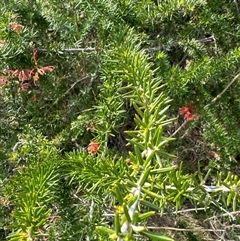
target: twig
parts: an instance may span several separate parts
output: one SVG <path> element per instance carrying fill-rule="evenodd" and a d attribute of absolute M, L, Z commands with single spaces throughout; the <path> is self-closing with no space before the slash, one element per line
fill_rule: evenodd
<path fill-rule="evenodd" d="M 88 47 L 90 48 L 70 48 L 59 50 L 61 52 L 70 52 L 68 53 L 77 52 L 92 52 L 96 51 L 96 48 L 92 48 Z M 48 52 L 51 50 L 41 48 L 37 48 L 35 49 L 39 52 L 46 53 L 44 52 Z"/>
<path fill-rule="evenodd" d="M 93 75 L 92 76 L 88 85 L 87 93 L 88 92 L 90 92 L 88 91 L 92 88 L 90 88 L 97 77 L 99 72 L 100 67 L 100 63 L 99 63 L 95 70 Z M 96 97 L 95 93 L 94 93 L 92 89 L 93 96 Z"/>
<path fill-rule="evenodd" d="M 225 192 L 229 192 L 230 190 L 229 188 L 223 185 L 221 186 L 214 186 L 200 185 L 205 191 L 207 193 L 219 192 L 220 191 Z M 166 185 L 165 188 L 169 190 L 177 190 L 177 187 L 169 185 Z M 186 189 L 186 192 L 191 192 L 197 187 L 191 187 L 191 186 Z M 224 211 L 226 210 L 224 209 L 223 209 Z"/>
<path fill-rule="evenodd" d="M 221 232 L 225 232 L 225 230 L 223 229 L 216 230 L 214 229 L 204 229 L 200 228 L 186 229 L 182 228 L 166 227 L 160 227 L 148 226 L 145 228 L 153 230 L 170 230 L 179 231 L 194 232 L 217 232 L 215 231 Z"/>
<path fill-rule="evenodd" d="M 215 37 L 213 33 L 212 35 L 206 38 L 197 40 L 197 42 L 202 43 L 211 43 L 211 41 L 214 45 L 214 51 L 217 56 L 217 42 Z"/>
<path fill-rule="evenodd" d="M 188 55 L 187 53 L 185 54 L 184 55 L 180 61 L 179 60 L 178 66 L 181 66 L 186 59 L 187 59 Z"/>
<path fill-rule="evenodd" d="M 215 229 L 214 225 L 213 224 L 211 220 L 210 223 L 211 227 L 215 230 L 214 233 L 219 239 L 220 237 L 220 240 L 224 241 L 224 237 L 226 232 L 224 232 L 221 234 L 218 233 L 218 229 Z"/>
<path fill-rule="evenodd" d="M 202 43 L 216 42 L 216 40 L 214 36 L 215 35 L 212 35 L 203 39 L 196 40 L 197 42 Z"/>
<path fill-rule="evenodd" d="M 179 43 L 177 42 L 173 42 L 172 44 L 159 46 L 155 47 L 153 47 L 145 49 L 146 52 L 149 53 L 164 50 L 162 51 L 167 51 L 171 49 L 172 48 L 179 46 Z M 216 46 L 216 40 L 214 36 L 215 35 L 210 35 L 212 36 L 201 39 L 195 39 L 196 42 L 203 43 L 208 43 L 213 42 Z"/>
<path fill-rule="evenodd" d="M 95 203 L 94 202 L 92 198 L 89 212 L 89 217 L 90 223 L 92 221 L 93 217 Z M 90 241 L 90 238 L 87 234 L 86 239 L 86 241 Z"/>
<path fill-rule="evenodd" d="M 180 44 L 177 42 L 173 42 L 173 43 L 169 45 L 165 45 L 154 47 L 148 48 L 144 50 L 149 53 L 158 51 L 162 50 L 166 50 L 164 51 L 171 49 L 172 47 L 176 47 Z M 88 48 L 69 48 L 58 50 L 60 52 L 76 53 L 77 52 L 92 52 L 96 51 L 96 48 L 86 47 Z M 202 39 L 196 39 L 196 42 L 202 43 L 206 43 L 213 42 L 216 44 L 216 40 L 213 35 L 212 36 Z M 35 49 L 39 52 L 45 53 L 50 51 L 52 50 L 41 48 L 37 48 Z M 238 11 L 239 13 L 239 8 Z"/>
<path fill-rule="evenodd" d="M 220 94 L 217 95 L 209 104 L 205 105 L 204 109 L 205 108 L 209 107 L 210 104 L 213 103 L 221 97 L 227 90 L 240 76 L 240 71 L 229 83 Z"/>
<path fill-rule="evenodd" d="M 170 213 L 169 212 L 163 213 L 163 215 L 176 214 L 176 215 L 180 213 L 193 212 L 191 211 L 195 212 L 193 211 L 197 212 L 196 211 L 204 210 L 208 209 L 208 207 L 206 208 L 194 208 L 183 210 L 181 210 Z"/>
<path fill-rule="evenodd" d="M 73 83 L 69 89 L 62 95 L 57 99 L 56 100 L 53 104 L 53 105 L 57 104 L 59 100 L 68 94 L 75 86 L 77 84 L 80 82 L 85 80 L 89 78 L 89 76 L 86 76 L 82 78 Z"/>
<path fill-rule="evenodd" d="M 226 226 L 225 226 L 227 229 L 240 228 L 240 225 L 234 224 Z"/>
<path fill-rule="evenodd" d="M 232 220 L 235 220 L 235 217 L 230 213 L 232 212 L 229 212 L 225 209 L 222 207 L 218 205 L 216 201 L 212 200 L 211 203 L 213 204 L 221 210 L 224 211 L 227 216 L 231 217 Z"/>
<path fill-rule="evenodd" d="M 102 215 L 102 216 L 107 217 L 114 217 L 115 215 L 115 213 L 105 213 L 103 214 Z"/>
<path fill-rule="evenodd" d="M 53 221 L 58 218 L 61 218 L 61 216 L 57 215 L 53 215 L 48 217 L 45 219 L 52 221 Z"/>
<path fill-rule="evenodd" d="M 165 45 L 154 47 L 148 48 L 144 50 L 149 53 L 151 52 L 155 52 L 161 50 L 168 50 L 179 45 L 179 43 L 177 42 L 173 42 L 173 43 L 169 45 Z M 68 48 L 59 50 L 59 52 L 66 52 L 70 53 L 83 52 L 92 52 L 96 51 L 96 48 L 86 47 L 88 48 Z M 213 35 L 211 36 L 203 39 L 195 40 L 198 42 L 202 43 L 215 42 L 215 39 Z M 43 48 L 37 48 L 35 49 L 39 52 L 45 53 L 51 51 L 51 50 Z"/>
<path fill-rule="evenodd" d="M 212 101 L 213 102 L 214 102 L 222 96 L 227 90 L 240 76 L 240 71 L 230 82 L 221 93 L 216 96 Z"/>
<path fill-rule="evenodd" d="M 209 221 L 209 220 L 221 217 L 229 216 L 229 213 L 224 213 L 222 214 L 213 216 L 204 220 L 204 222 Z M 234 211 L 236 212 L 231 212 L 230 211 L 231 215 L 240 214 L 240 211 Z"/>
<path fill-rule="evenodd" d="M 108 132 L 106 132 L 105 135 L 104 149 L 104 151 L 102 153 L 102 159 L 104 159 L 106 155 L 108 143 Z"/>
<path fill-rule="evenodd" d="M 169 137 L 171 137 L 175 136 L 187 123 L 189 121 L 185 120 L 181 126 Z"/>

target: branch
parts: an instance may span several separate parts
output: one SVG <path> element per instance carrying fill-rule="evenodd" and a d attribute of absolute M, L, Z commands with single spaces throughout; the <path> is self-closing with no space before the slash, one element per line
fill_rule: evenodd
<path fill-rule="evenodd" d="M 169 136 L 172 137 L 176 135 L 187 123 L 188 121 L 185 120 L 180 127 L 176 130 L 175 131 L 174 133 Z"/>
<path fill-rule="evenodd" d="M 221 93 L 216 96 L 212 101 L 213 102 L 214 102 L 222 96 L 227 90 L 240 76 L 240 71 L 230 82 Z"/>
<path fill-rule="evenodd" d="M 222 217 L 229 216 L 229 213 L 223 213 L 224 214 L 217 215 L 211 216 L 213 217 L 208 218 L 203 221 L 204 222 L 217 218 Z M 234 212 L 230 212 L 230 213 L 232 216 L 235 215 L 240 214 L 240 211 L 236 211 Z"/>
<path fill-rule="evenodd" d="M 240 71 L 230 82 L 224 89 L 221 93 L 216 96 L 209 104 L 205 105 L 204 109 L 205 108 L 210 107 L 208 106 L 212 103 L 213 103 L 221 97 L 227 90 L 240 76 Z"/>
<path fill-rule="evenodd" d="M 169 45 L 165 45 L 154 47 L 149 48 L 144 50 L 149 53 L 158 51 L 162 50 L 166 51 L 171 49 L 171 48 L 179 46 L 179 43 L 177 42 L 173 42 L 173 43 Z M 216 40 L 214 36 L 215 35 L 211 35 L 211 36 L 201 39 L 195 39 L 196 42 L 203 43 L 211 43 L 211 42 L 215 44 L 216 46 Z"/>
<path fill-rule="evenodd" d="M 96 48 L 92 48 L 88 47 L 90 48 L 71 48 L 59 50 L 61 52 L 67 52 L 71 53 L 80 52 L 92 52 L 96 51 Z M 37 48 L 35 49 L 39 52 L 45 53 L 50 51 L 51 50 L 41 48 Z"/>
<path fill-rule="evenodd" d="M 216 40 L 214 36 L 215 35 L 212 35 L 203 39 L 196 40 L 197 42 L 202 43 L 216 42 Z"/>
<path fill-rule="evenodd" d="M 182 228 L 166 227 L 160 227 L 148 226 L 145 228 L 153 230 L 170 230 L 179 231 L 194 232 L 216 232 L 216 231 L 220 232 L 224 232 L 227 230 L 221 229 L 218 230 L 214 229 L 206 229 L 200 228 L 186 229 Z"/>
<path fill-rule="evenodd" d="M 182 210 L 171 212 L 165 212 L 161 215 L 175 215 L 183 213 L 191 212 L 204 211 L 207 209 L 209 209 L 209 207 L 205 207 L 207 208 L 193 208 Z M 107 217 L 114 217 L 115 214 L 113 213 L 105 213 L 103 214 L 102 215 L 102 216 Z M 229 214 L 223 213 L 225 214 L 221 215 L 222 216 L 226 216 Z M 215 216 L 210 218 L 208 219 L 213 219 Z M 234 213 L 240 213 L 240 211 L 236 212 Z M 207 219 L 205 220 L 203 221 L 205 221 L 209 220 Z"/>
<path fill-rule="evenodd" d="M 231 190 L 227 187 L 222 185 L 223 186 L 214 186 L 200 185 L 205 191 L 206 193 L 221 192 L 228 192 Z M 166 185 L 165 188 L 169 190 L 177 190 L 177 187 L 169 185 Z M 191 192 L 197 187 L 188 187 L 186 190 L 186 192 Z"/>
<path fill-rule="evenodd" d="M 59 50 L 59 52 L 66 52 L 70 53 L 83 52 L 92 52 L 96 51 L 96 48 L 86 47 L 88 48 L 70 48 Z M 180 44 L 177 42 L 173 42 L 172 44 L 168 45 L 164 45 L 156 47 L 148 48 L 144 50 L 147 52 L 153 52 L 161 50 L 167 50 L 173 48 L 171 47 L 176 47 Z M 195 40 L 200 43 L 216 42 L 216 41 L 213 35 L 211 36 L 203 39 Z M 39 52 L 45 53 L 50 51 L 49 49 L 39 48 L 34 48 Z"/>
<path fill-rule="evenodd" d="M 69 89 L 57 99 L 56 100 L 53 104 L 53 105 L 57 104 L 59 100 L 67 95 L 75 86 L 77 84 L 80 82 L 90 78 L 89 76 L 86 76 L 82 78 L 73 83 Z"/>
<path fill-rule="evenodd" d="M 194 208 L 182 210 L 176 211 L 170 213 L 168 212 L 163 213 L 163 215 L 175 214 L 176 215 L 181 213 L 192 212 L 203 211 L 201 210 L 206 211 L 204 210 L 209 209 L 209 207 L 205 207 L 207 208 Z"/>

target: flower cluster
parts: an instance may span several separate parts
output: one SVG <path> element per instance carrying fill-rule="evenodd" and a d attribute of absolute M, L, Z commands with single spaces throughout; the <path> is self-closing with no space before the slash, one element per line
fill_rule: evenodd
<path fill-rule="evenodd" d="M 38 67 L 36 58 L 36 54 L 37 52 L 34 48 L 33 53 L 33 59 L 35 67 L 32 69 L 14 69 L 16 70 L 9 69 L 4 71 L 4 74 L 11 74 L 9 75 L 13 78 L 17 78 L 19 82 L 20 86 L 17 92 L 26 91 L 31 83 L 29 81 L 33 80 L 34 85 L 36 85 L 36 83 L 40 77 L 46 74 L 46 72 L 51 72 L 54 70 L 54 66 L 48 66 Z M 7 76 L 3 75 L 4 76 L 0 76 L 0 85 L 3 85 L 8 83 L 9 82 L 9 78 Z"/>
<path fill-rule="evenodd" d="M 190 107 L 186 106 L 179 108 L 179 115 L 183 115 L 185 120 L 189 121 L 194 120 L 194 115 L 192 115 Z"/>

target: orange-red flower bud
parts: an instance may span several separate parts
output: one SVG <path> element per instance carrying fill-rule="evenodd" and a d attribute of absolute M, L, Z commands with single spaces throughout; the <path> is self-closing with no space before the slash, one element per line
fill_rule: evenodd
<path fill-rule="evenodd" d="M 97 151 L 99 148 L 99 144 L 95 141 L 91 141 L 88 146 L 87 150 L 89 154 L 94 155 L 95 155 Z"/>

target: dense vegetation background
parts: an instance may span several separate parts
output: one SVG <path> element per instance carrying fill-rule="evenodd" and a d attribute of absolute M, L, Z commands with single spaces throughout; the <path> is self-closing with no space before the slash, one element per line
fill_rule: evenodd
<path fill-rule="evenodd" d="M 240 240 L 240 221 L 239 217 L 240 197 L 240 169 L 238 163 L 240 159 L 240 84 L 240 46 L 240 7 L 238 1 L 222 0 L 125 0 L 77 0 L 67 1 L 45 0 L 3 0 L 1 5 L 0 28 L 0 200 L 0 240 L 56 240 L 60 241 L 95 240 Z"/>

